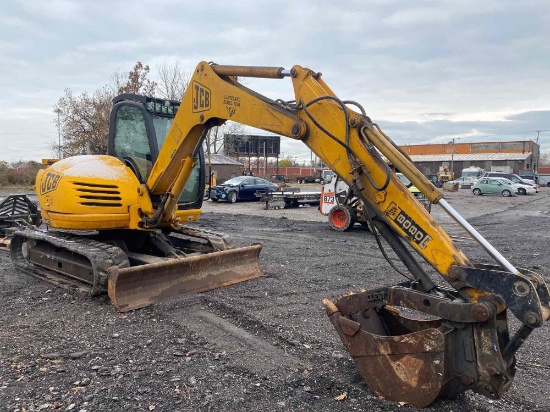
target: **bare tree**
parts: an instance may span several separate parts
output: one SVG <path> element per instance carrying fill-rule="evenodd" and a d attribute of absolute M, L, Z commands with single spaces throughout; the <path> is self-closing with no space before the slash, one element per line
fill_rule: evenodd
<path fill-rule="evenodd" d="M 157 85 L 147 78 L 150 70 L 148 66 L 144 66 L 141 62 L 137 62 L 132 70 L 125 77 L 119 72 L 115 72 L 111 78 L 111 84 L 99 89 L 92 93 L 85 92 L 75 96 L 70 88 L 65 90 L 65 95 L 58 100 L 54 107 L 56 118 L 52 121 L 58 126 L 63 138 L 62 151 L 64 157 L 87 153 L 96 154 L 103 154 L 107 152 L 107 138 L 109 126 L 109 120 L 113 97 L 118 93 L 139 93 L 149 95 L 154 95 Z M 57 154 L 59 150 L 59 143 L 54 141 L 51 147 Z"/>
<path fill-rule="evenodd" d="M 157 93 L 159 97 L 171 100 L 181 100 L 183 95 L 185 92 L 192 76 L 192 72 L 181 69 L 179 61 L 175 61 L 173 64 L 164 63 L 157 68 L 159 75 L 159 80 Z"/>
<path fill-rule="evenodd" d="M 107 86 L 111 92 L 113 96 L 117 95 L 119 90 L 122 88 L 127 81 L 128 80 L 128 76 L 126 72 L 121 72 L 120 70 L 116 70 L 112 75 L 109 82 L 108 86 Z"/>
<path fill-rule="evenodd" d="M 61 150 L 64 157 L 82 154 L 86 153 L 88 148 L 91 153 L 98 154 L 104 154 L 107 150 L 107 137 L 109 125 L 109 118 L 113 95 L 106 87 L 97 90 L 91 95 L 85 92 L 75 97 L 70 89 L 65 89 L 65 94 L 56 104 L 54 108 L 54 112 L 59 117 L 55 119 L 55 123 L 59 122 L 60 131 L 64 138 Z M 56 141 L 52 148 L 57 152 L 60 150 Z"/>
<path fill-rule="evenodd" d="M 540 153 L 539 166 L 550 166 L 550 152 Z"/>

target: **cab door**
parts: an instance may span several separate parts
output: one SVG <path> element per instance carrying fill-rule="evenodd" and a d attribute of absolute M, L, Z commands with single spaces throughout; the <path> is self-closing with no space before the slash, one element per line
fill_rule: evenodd
<path fill-rule="evenodd" d="M 113 98 L 113 108 L 111 112 L 108 141 L 108 154 L 122 159 L 128 167 L 132 169 L 141 183 L 145 183 L 157 158 L 179 106 L 179 101 L 170 101 L 134 94 L 124 94 Z M 184 189 L 178 201 L 178 210 L 187 210 L 200 209 L 204 197 L 205 179 L 205 165 L 203 148 L 200 148 L 198 160 Z"/>

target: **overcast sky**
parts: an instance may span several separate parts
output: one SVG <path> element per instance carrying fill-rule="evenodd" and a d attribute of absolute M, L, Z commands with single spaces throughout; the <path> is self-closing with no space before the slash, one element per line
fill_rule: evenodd
<path fill-rule="evenodd" d="M 543 151 L 550 151 L 550 8 L 548 1 L 490 0 L 423 1 L 369 0 L 347 1 L 321 0 L 310 1 L 159 1 L 55 1 L 24 0 L 11 2 L 0 10 L 0 143 L 0 160 L 15 161 L 54 157 L 50 147 L 58 136 L 52 108 L 67 87 L 77 93 L 96 90 L 107 84 L 114 71 L 129 72 L 137 60 L 149 65 L 154 79 L 159 65 L 179 60 L 182 67 L 190 71 L 202 60 L 235 65 L 269 65 L 289 68 L 296 64 L 322 72 L 324 80 L 341 99 L 361 102 L 370 116 L 399 144 L 458 141 L 537 140 L 537 134 Z M 266 81 L 249 81 L 246 85 L 272 98 L 293 99 L 290 79 Z M 286 154 L 310 159 L 307 147 L 284 138 L 281 150 Z"/>

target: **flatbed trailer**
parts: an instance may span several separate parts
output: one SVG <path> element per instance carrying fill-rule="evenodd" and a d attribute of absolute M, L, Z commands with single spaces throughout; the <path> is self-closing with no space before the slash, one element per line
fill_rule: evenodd
<path fill-rule="evenodd" d="M 539 187 L 542 186 L 550 187 L 550 174 L 538 174 L 539 181 L 538 182 Z"/>
<path fill-rule="evenodd" d="M 318 205 L 320 202 L 321 191 L 313 191 L 303 192 L 298 188 L 288 188 L 280 191 L 256 192 L 256 196 L 260 198 L 260 201 L 265 203 L 265 209 L 273 209 L 294 207 L 298 207 L 301 205 Z"/>

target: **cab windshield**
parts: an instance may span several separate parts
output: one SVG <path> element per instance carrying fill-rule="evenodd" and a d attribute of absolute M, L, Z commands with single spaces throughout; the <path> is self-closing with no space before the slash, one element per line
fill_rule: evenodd
<path fill-rule="evenodd" d="M 200 180 L 200 159 L 195 165 L 180 197 L 178 201 L 179 205 L 186 204 L 195 203 L 200 195 L 200 188 L 199 184 Z M 155 115 L 153 115 L 153 122 L 159 153 L 166 139 L 167 134 L 174 119 L 173 117 L 166 117 Z"/>
<path fill-rule="evenodd" d="M 159 150 L 159 152 L 166 138 L 167 133 L 173 121 L 173 117 L 164 117 L 153 115 L 153 123 L 155 131 L 156 138 Z"/>

